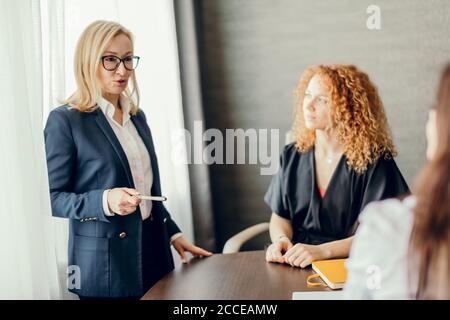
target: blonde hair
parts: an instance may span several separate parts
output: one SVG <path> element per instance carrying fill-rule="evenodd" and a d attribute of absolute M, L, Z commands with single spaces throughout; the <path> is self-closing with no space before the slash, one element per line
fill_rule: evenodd
<path fill-rule="evenodd" d="M 134 48 L 133 37 L 131 32 L 117 22 L 99 20 L 90 24 L 82 33 L 78 41 L 75 53 L 74 64 L 74 72 L 77 85 L 77 90 L 64 102 L 82 112 L 93 112 L 96 108 L 98 99 L 102 96 L 99 80 L 97 76 L 98 68 L 101 67 L 101 58 L 104 52 L 111 42 L 115 37 L 122 34 L 128 37 Z M 135 115 L 138 109 L 140 96 L 135 74 L 135 72 L 131 73 L 132 92 L 127 86 L 123 94 L 131 101 L 131 107 L 130 114 Z"/>
<path fill-rule="evenodd" d="M 332 128 L 336 130 L 340 142 L 343 146 L 348 165 L 358 173 L 366 172 L 368 166 L 382 156 L 387 159 L 397 156 L 397 152 L 393 142 L 384 109 L 376 87 L 370 80 L 367 74 L 359 70 L 354 65 L 319 65 L 308 67 L 302 76 L 296 89 L 297 100 L 294 113 L 293 132 L 295 136 L 297 150 L 305 153 L 315 145 L 315 132 L 305 127 L 303 112 L 303 103 L 305 91 L 311 78 L 316 74 L 321 76 L 330 89 L 331 103 L 331 116 Z"/>

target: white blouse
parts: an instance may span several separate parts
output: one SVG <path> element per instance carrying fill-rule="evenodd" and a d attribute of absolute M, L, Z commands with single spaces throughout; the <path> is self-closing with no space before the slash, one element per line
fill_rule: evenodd
<path fill-rule="evenodd" d="M 393 199 L 370 203 L 361 214 L 359 219 L 360 223 L 355 236 L 347 263 L 348 277 L 344 292 L 344 299 L 409 299 L 413 298 L 417 289 L 417 273 L 410 274 L 410 262 L 408 258 L 408 251 L 413 219 L 413 210 L 416 200 L 413 196 L 409 196 L 402 201 Z"/>
<path fill-rule="evenodd" d="M 113 104 L 101 97 L 97 103 L 109 123 L 126 155 L 130 168 L 135 188 L 140 193 L 145 195 L 149 194 L 153 183 L 153 174 L 149 154 L 138 132 L 130 118 L 131 103 L 125 96 L 120 95 L 120 103 L 123 113 L 122 125 L 115 121 L 113 117 L 115 110 Z M 152 206 L 152 201 L 141 201 L 140 206 L 141 215 L 143 220 L 147 219 L 151 214 Z M 110 212 L 107 200 L 108 189 L 103 192 L 102 202 L 104 214 L 108 216 L 114 216 L 114 213 Z M 171 236 L 170 241 L 171 243 L 184 234 L 180 232 Z"/>
<path fill-rule="evenodd" d="M 153 176 L 149 154 L 138 132 L 130 118 L 131 105 L 129 100 L 121 94 L 120 99 L 120 105 L 123 111 L 123 116 L 122 125 L 117 122 L 114 118 L 115 108 L 110 102 L 103 98 L 99 98 L 98 105 L 102 111 L 120 143 L 127 158 L 131 171 L 135 189 L 142 194 L 146 195 L 150 193 L 151 188 L 153 181 Z M 152 201 L 142 201 L 139 205 L 143 221 L 151 215 Z M 111 216 L 115 215 L 109 211 L 107 201 L 107 194 L 108 190 L 103 193 L 103 206 L 105 215 Z"/>

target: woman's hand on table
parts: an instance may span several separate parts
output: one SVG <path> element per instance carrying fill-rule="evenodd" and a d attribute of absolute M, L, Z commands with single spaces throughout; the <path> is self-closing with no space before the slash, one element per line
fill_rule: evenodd
<path fill-rule="evenodd" d="M 291 241 L 286 237 L 273 243 L 267 248 L 266 253 L 266 261 L 269 262 L 284 263 L 285 261 L 283 257 L 284 254 L 289 251 L 292 246 L 293 246 Z"/>
<path fill-rule="evenodd" d="M 304 268 L 308 266 L 313 262 L 318 260 L 322 260 L 329 259 L 329 255 L 326 249 L 321 245 L 311 245 L 298 243 L 290 248 L 283 256 L 284 262 L 291 265 L 291 266 Z"/>
<path fill-rule="evenodd" d="M 194 258 L 207 257 L 212 255 L 213 253 L 210 252 L 194 245 L 187 239 L 183 236 L 181 236 L 173 240 L 172 244 L 180 256 L 183 263 L 187 263 L 188 261 L 186 254 L 186 252 L 187 252 L 191 253 Z"/>

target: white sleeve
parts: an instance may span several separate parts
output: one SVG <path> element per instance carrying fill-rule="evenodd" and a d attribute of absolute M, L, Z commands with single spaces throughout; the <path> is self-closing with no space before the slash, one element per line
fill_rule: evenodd
<path fill-rule="evenodd" d="M 102 199 L 103 209 L 105 216 L 113 216 L 116 215 L 112 212 L 110 212 L 107 199 L 108 191 L 109 193 L 110 189 L 108 189 L 103 192 Z"/>
<path fill-rule="evenodd" d="M 370 203 L 359 216 L 360 224 L 355 235 L 347 264 L 348 275 L 344 291 L 344 299 L 353 299 L 406 298 L 407 279 L 402 275 L 403 268 L 406 263 L 405 259 L 410 231 L 410 212 L 399 200 L 395 199 L 386 200 Z"/>
<path fill-rule="evenodd" d="M 179 232 L 177 233 L 176 233 L 173 235 L 172 236 L 170 239 L 170 243 L 172 244 L 174 240 L 178 239 L 180 237 L 184 235 L 180 232 Z"/>
<path fill-rule="evenodd" d="M 348 272 L 347 280 L 344 289 L 344 299 L 371 299 L 371 293 L 367 285 L 368 276 L 367 275 L 367 269 L 372 263 L 373 242 L 377 240 L 374 237 L 374 233 L 371 225 L 370 216 L 376 216 L 375 208 L 370 205 L 361 213 L 359 220 L 360 224 L 356 232 L 354 240 L 353 240 L 349 258 L 346 263 L 346 265 Z"/>

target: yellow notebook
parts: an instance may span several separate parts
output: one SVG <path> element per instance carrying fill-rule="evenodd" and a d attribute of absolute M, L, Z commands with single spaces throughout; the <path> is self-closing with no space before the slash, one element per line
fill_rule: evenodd
<path fill-rule="evenodd" d="M 313 269 L 331 289 L 339 289 L 344 287 L 345 282 L 347 278 L 347 270 L 345 266 L 346 259 L 336 259 L 332 260 L 326 260 L 316 261 L 311 264 Z"/>

